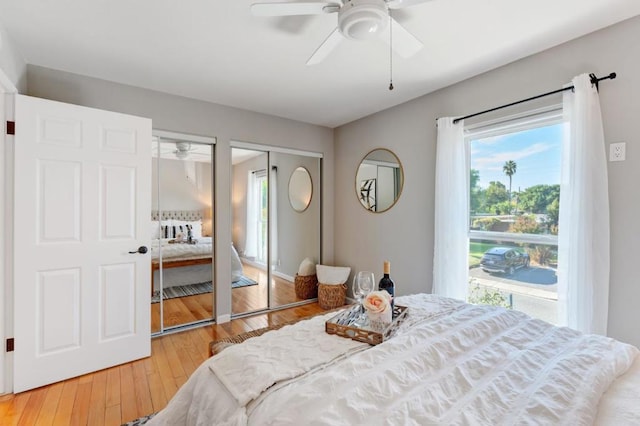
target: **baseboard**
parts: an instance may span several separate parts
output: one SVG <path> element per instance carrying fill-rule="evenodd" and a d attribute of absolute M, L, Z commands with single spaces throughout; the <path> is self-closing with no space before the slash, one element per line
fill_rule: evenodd
<path fill-rule="evenodd" d="M 253 260 L 248 259 L 243 257 L 241 257 L 241 262 L 247 264 L 247 265 L 262 269 L 266 268 L 266 264 L 258 263 Z M 288 275 L 277 271 L 272 271 L 272 275 L 290 282 L 294 282 L 294 277 Z"/>
<path fill-rule="evenodd" d="M 262 269 L 266 267 L 266 265 L 262 264 L 250 259 L 243 257 L 241 257 L 241 261 L 242 263 L 246 263 L 247 265 L 252 266 L 258 268 L 262 268 Z"/>
<path fill-rule="evenodd" d="M 272 271 L 272 275 L 273 275 L 280 278 L 290 282 L 294 282 L 294 277 L 292 277 L 286 274 L 276 271 Z"/>
<path fill-rule="evenodd" d="M 216 322 L 217 324 L 221 324 L 226 323 L 231 321 L 231 316 L 230 314 L 226 314 L 224 315 L 220 315 L 216 317 Z"/>

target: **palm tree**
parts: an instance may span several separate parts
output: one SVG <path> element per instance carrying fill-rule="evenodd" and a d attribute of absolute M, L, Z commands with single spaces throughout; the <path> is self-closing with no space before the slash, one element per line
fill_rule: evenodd
<path fill-rule="evenodd" d="M 503 171 L 509 178 L 509 203 L 511 203 L 512 176 L 516 173 L 517 167 L 517 163 L 512 160 L 508 160 L 510 161 L 506 161 L 503 167 Z"/>

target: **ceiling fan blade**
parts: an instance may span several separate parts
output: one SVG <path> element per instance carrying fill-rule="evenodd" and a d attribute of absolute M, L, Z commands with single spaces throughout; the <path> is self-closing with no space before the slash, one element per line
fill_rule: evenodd
<path fill-rule="evenodd" d="M 425 3 L 432 0 L 388 0 L 387 2 L 387 6 L 391 9 L 399 9 L 408 7 L 423 3 Z"/>
<path fill-rule="evenodd" d="M 309 65 L 313 65 L 317 64 L 321 62 L 342 42 L 344 38 L 337 27 L 323 42 L 315 51 L 312 55 L 308 60 L 306 64 Z"/>
<path fill-rule="evenodd" d="M 256 16 L 281 16 L 304 15 L 314 15 L 333 12 L 338 10 L 340 7 L 340 3 L 330 2 L 271 2 L 269 3 L 255 3 L 251 5 L 251 11 Z"/>
<path fill-rule="evenodd" d="M 399 55 L 404 58 L 408 58 L 414 55 L 423 47 L 423 43 L 409 32 L 393 18 L 391 18 L 391 25 L 386 26 L 384 30 L 379 36 L 387 43 L 392 42 L 392 49 Z M 391 41 L 389 31 L 392 31 L 392 39 Z"/>

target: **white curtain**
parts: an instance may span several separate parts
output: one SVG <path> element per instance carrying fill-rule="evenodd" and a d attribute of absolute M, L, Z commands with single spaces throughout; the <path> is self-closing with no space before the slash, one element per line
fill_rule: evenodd
<path fill-rule="evenodd" d="M 244 256 L 248 258 L 255 258 L 258 253 L 258 242 L 257 238 L 258 234 L 258 229 L 257 229 L 260 210 L 256 207 L 259 200 L 259 187 L 256 180 L 255 172 L 249 170 L 247 178 L 246 220 L 246 228 Z"/>
<path fill-rule="evenodd" d="M 592 84 L 588 75 L 584 74 L 573 78 L 574 90 L 565 92 L 563 104 L 566 126 L 562 157 L 558 251 L 558 293 L 559 323 L 583 332 L 606 335 L 608 314 L 609 272 L 609 207 L 607 166 L 601 113 L 597 88 Z"/>
<path fill-rule="evenodd" d="M 433 293 L 443 296 L 462 300 L 466 300 L 468 288 L 468 229 L 469 207 L 468 203 L 469 191 L 469 181 L 468 154 L 463 131 L 463 121 L 453 124 L 453 118 L 438 118 L 437 125 L 437 139 L 435 203 L 434 257 L 433 274 Z"/>
<path fill-rule="evenodd" d="M 272 269 L 276 269 L 276 266 L 279 264 L 278 259 L 278 214 L 277 171 L 277 167 L 272 167 L 271 170 L 269 183 L 270 193 L 270 204 L 271 208 L 269 221 L 270 220 L 271 233 L 270 237 L 271 251 L 271 261 Z"/>

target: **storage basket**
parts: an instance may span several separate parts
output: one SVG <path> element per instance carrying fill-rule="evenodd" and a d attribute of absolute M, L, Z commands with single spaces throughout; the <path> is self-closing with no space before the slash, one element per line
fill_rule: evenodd
<path fill-rule="evenodd" d="M 323 309 L 334 309 L 344 305 L 346 297 L 347 286 L 344 284 L 337 285 L 333 285 L 318 283 L 318 300 L 319 306 Z"/>
<path fill-rule="evenodd" d="M 310 299 L 318 297 L 318 284 L 317 275 L 300 276 L 297 273 L 294 280 L 295 292 L 297 299 Z"/>

